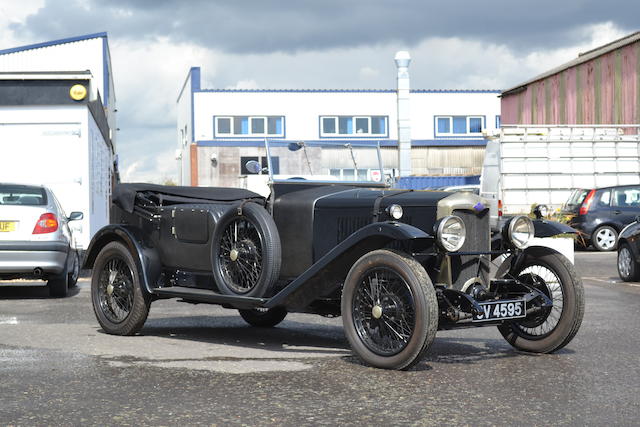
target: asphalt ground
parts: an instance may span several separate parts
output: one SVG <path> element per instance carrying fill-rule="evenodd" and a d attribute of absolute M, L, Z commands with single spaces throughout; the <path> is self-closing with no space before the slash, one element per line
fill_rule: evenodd
<path fill-rule="evenodd" d="M 140 336 L 118 337 L 104 334 L 95 320 L 91 305 L 88 279 L 82 279 L 67 299 L 49 299 L 47 288 L 4 283 L 0 288 L 0 425 L 453 425 L 639 425 L 640 410 L 640 338 L 640 283 L 623 284 L 617 278 L 614 253 L 578 252 L 575 265 L 583 279 L 586 295 L 586 312 L 580 332 L 566 348 L 552 355 L 532 355 L 513 350 L 493 327 L 440 332 L 424 361 L 408 372 L 386 371 L 364 366 L 351 353 L 343 333 L 341 320 L 293 313 L 275 329 L 249 328 L 235 311 L 207 305 L 192 305 L 169 300 L 155 302 Z"/>

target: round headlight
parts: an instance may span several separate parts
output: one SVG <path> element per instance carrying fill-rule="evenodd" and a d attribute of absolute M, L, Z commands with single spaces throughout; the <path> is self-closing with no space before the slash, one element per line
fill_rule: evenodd
<path fill-rule="evenodd" d="M 534 236 L 534 226 L 532 220 L 525 216 L 517 216 L 512 218 L 509 224 L 508 231 L 508 237 L 510 241 L 516 248 L 521 249 L 525 248 L 530 241 Z"/>
<path fill-rule="evenodd" d="M 403 215 L 403 210 L 401 206 L 396 204 L 391 204 L 393 205 L 388 206 L 387 211 L 388 215 L 392 218 L 396 220 L 399 220 Z"/>
<path fill-rule="evenodd" d="M 456 216 L 447 216 L 440 221 L 437 230 L 437 239 L 442 248 L 449 252 L 454 252 L 459 250 L 463 246 L 466 235 L 466 229 L 463 220 Z"/>

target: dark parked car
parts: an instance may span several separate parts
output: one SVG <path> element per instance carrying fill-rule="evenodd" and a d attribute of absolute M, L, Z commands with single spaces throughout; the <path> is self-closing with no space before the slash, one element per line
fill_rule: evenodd
<path fill-rule="evenodd" d="M 619 239 L 617 261 L 617 265 L 619 276 L 622 280 L 627 282 L 640 280 L 640 217 L 636 217 L 636 220 L 627 226 L 620 232 Z"/>
<path fill-rule="evenodd" d="M 580 240 L 585 247 L 590 244 L 599 251 L 611 251 L 616 249 L 620 231 L 627 225 L 634 221 L 635 217 L 640 214 L 640 185 L 625 185 L 594 189 L 577 189 L 573 191 L 562 210 L 564 215 L 568 218 L 568 224 L 579 232 Z"/>
<path fill-rule="evenodd" d="M 566 346 L 576 334 L 583 318 L 584 300 L 582 284 L 571 263 L 557 251 L 542 247 L 526 247 L 534 236 L 545 237 L 574 231 L 564 224 L 518 216 L 510 219 L 501 235 L 490 237 L 489 211 L 485 201 L 475 194 L 388 189 L 381 178 L 383 169 L 378 146 L 365 143 L 320 145 L 313 143 L 281 144 L 266 142 L 268 169 L 251 160 L 246 170 L 268 174 L 272 193 L 266 199 L 245 189 L 176 187 L 142 184 L 123 184 L 115 188 L 114 201 L 118 223 L 105 227 L 94 236 L 86 256 L 86 268 L 93 268 L 91 289 L 94 311 L 103 330 L 110 334 L 133 335 L 143 327 L 153 300 L 173 297 L 191 303 L 211 303 L 237 309 L 244 320 L 257 327 L 271 327 L 281 322 L 290 311 L 342 317 L 345 333 L 353 352 L 369 365 L 389 369 L 407 369 L 419 361 L 431 345 L 438 329 L 478 326 L 496 326 L 505 339 L 518 350 L 547 354 Z M 314 182 L 313 175 L 326 176 L 337 168 L 352 168 L 346 175 L 358 181 Z M 305 179 L 283 179 L 271 172 L 276 160 L 283 177 L 305 175 Z M 495 272 L 490 264 L 500 259 L 506 258 Z"/>

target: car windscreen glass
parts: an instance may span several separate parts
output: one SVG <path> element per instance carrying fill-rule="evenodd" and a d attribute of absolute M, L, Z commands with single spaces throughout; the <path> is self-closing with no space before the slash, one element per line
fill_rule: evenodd
<path fill-rule="evenodd" d="M 287 142 L 267 141 L 272 170 L 268 171 L 274 182 L 298 181 L 384 184 L 386 179 L 382 165 L 382 155 L 377 143 L 367 142 L 332 142 Z"/>
<path fill-rule="evenodd" d="M 47 199 L 45 191 L 42 188 L 36 187 L 16 186 L 4 185 L 0 185 L 0 205 L 12 205 L 35 206 L 47 205 Z"/>
<path fill-rule="evenodd" d="M 572 210 L 578 208 L 582 203 L 590 190 L 586 189 L 575 189 L 571 194 L 564 207 L 568 210 Z"/>

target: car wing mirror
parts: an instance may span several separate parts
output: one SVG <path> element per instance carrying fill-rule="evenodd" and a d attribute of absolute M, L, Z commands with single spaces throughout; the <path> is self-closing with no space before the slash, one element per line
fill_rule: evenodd
<path fill-rule="evenodd" d="M 300 150 L 304 145 L 304 143 L 302 142 L 293 142 L 288 144 L 288 149 L 291 151 L 295 151 L 293 152 Z"/>
<path fill-rule="evenodd" d="M 263 169 L 261 165 L 258 161 L 254 160 L 250 160 L 246 162 L 245 166 L 247 170 L 248 171 L 253 174 L 257 174 L 263 172 Z"/>
<path fill-rule="evenodd" d="M 74 211 L 76 212 L 71 212 L 67 219 L 69 220 L 67 221 L 72 221 L 79 220 L 83 219 L 84 216 L 82 212 Z"/>

